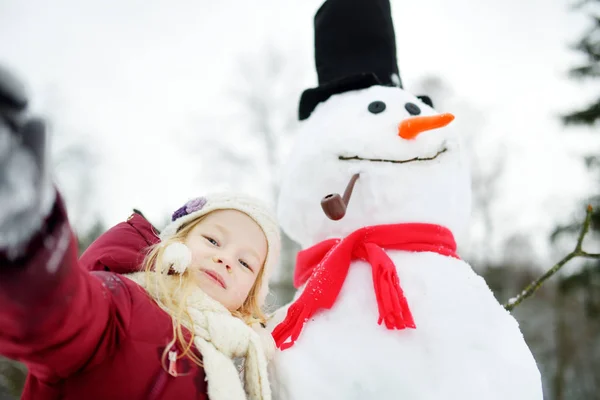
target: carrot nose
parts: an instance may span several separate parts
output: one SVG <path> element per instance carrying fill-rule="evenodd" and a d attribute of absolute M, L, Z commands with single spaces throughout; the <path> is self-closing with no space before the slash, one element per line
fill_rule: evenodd
<path fill-rule="evenodd" d="M 403 121 L 399 124 L 398 131 L 399 136 L 405 139 L 413 139 L 421 133 L 430 130 L 443 127 L 449 124 L 456 117 L 448 112 L 443 114 L 428 116 L 418 116 L 409 118 Z"/>

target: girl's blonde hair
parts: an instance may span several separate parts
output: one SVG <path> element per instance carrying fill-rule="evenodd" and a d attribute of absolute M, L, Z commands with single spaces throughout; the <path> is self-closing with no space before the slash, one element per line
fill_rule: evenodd
<path fill-rule="evenodd" d="M 172 319 L 173 338 L 164 351 L 162 357 L 162 366 L 166 369 L 165 361 L 169 351 L 174 344 L 178 343 L 184 350 L 178 358 L 188 357 L 200 367 L 203 363 L 192 349 L 195 336 L 193 330 L 189 330 L 189 335 L 184 335 L 183 325 L 194 326 L 186 306 L 189 295 L 196 288 L 190 273 L 186 271 L 174 280 L 168 274 L 169 268 L 156 270 L 155 265 L 162 265 L 164 252 L 167 246 L 175 242 L 183 243 L 189 234 L 209 213 L 202 216 L 181 226 L 175 235 L 150 247 L 142 265 L 146 275 L 146 280 L 153 283 L 147 285 L 148 293 L 158 304 L 168 311 Z M 232 312 L 233 316 L 239 318 L 249 325 L 256 323 L 266 324 L 267 317 L 259 305 L 258 296 L 263 281 L 264 269 L 264 264 L 258 274 L 255 282 L 242 306 L 237 310 Z"/>

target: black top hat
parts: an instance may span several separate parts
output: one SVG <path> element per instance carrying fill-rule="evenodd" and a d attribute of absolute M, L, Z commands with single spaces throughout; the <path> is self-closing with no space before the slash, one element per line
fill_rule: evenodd
<path fill-rule="evenodd" d="M 332 95 L 366 88 L 377 85 L 402 87 L 397 64 L 395 36 L 389 0 L 326 0 L 317 12 L 314 19 L 315 37 L 315 60 L 319 83 L 318 87 L 305 90 L 302 94 L 299 106 L 299 119 L 303 120 L 308 118 L 318 104 L 325 101 Z"/>

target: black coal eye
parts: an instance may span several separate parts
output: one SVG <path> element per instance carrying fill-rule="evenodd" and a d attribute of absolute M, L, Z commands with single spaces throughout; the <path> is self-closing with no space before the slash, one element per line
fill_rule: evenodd
<path fill-rule="evenodd" d="M 369 104 L 368 109 L 370 113 L 377 114 L 382 112 L 386 109 L 386 105 L 384 102 L 380 101 L 374 101 Z"/>
<path fill-rule="evenodd" d="M 405 109 L 412 115 L 419 115 L 421 112 L 420 108 L 415 104 L 410 102 L 405 104 Z"/>

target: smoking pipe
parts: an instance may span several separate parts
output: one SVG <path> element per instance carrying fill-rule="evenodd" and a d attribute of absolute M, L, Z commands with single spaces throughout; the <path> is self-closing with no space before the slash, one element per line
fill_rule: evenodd
<path fill-rule="evenodd" d="M 341 219 L 345 216 L 348 204 L 355 184 L 360 174 L 357 173 L 352 176 L 344 192 L 343 197 L 336 193 L 329 194 L 321 199 L 321 206 L 326 216 L 330 219 L 335 221 Z"/>

